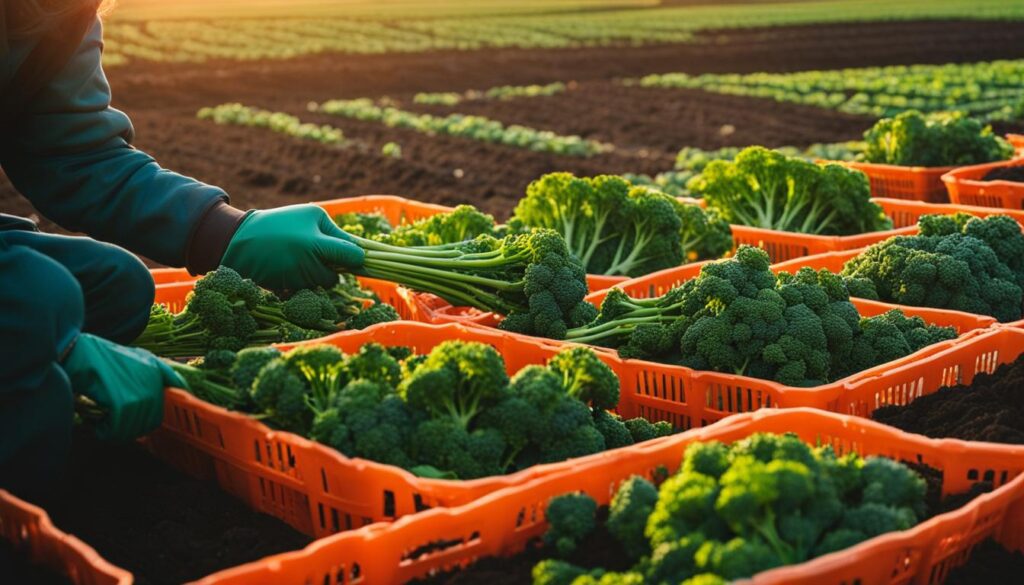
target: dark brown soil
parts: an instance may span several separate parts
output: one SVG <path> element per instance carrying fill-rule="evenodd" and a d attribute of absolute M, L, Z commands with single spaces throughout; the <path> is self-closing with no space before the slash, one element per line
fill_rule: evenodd
<path fill-rule="evenodd" d="M 194 580 L 218 571 L 279 553 L 303 548 L 312 540 L 273 517 L 255 512 L 211 483 L 196 480 L 165 465 L 136 444 L 116 445 L 101 443 L 84 432 L 76 434 L 66 486 L 46 507 L 56 526 L 91 545 L 108 561 L 133 573 L 137 585 L 178 584 Z"/>
<path fill-rule="evenodd" d="M 975 547 L 967 563 L 951 571 L 946 580 L 944 585 L 968 585 L 1009 583 L 1018 582 L 1024 572 L 1024 554 L 1020 551 L 1009 551 L 993 540 L 986 540 Z"/>
<path fill-rule="evenodd" d="M 56 573 L 49 568 L 28 562 L 28 552 L 14 547 L 8 541 L 0 539 L 0 574 L 3 578 L 2 582 L 6 585 L 71 585 L 70 581 L 63 576 Z"/>
<path fill-rule="evenodd" d="M 876 410 L 872 417 L 876 421 L 910 432 L 936 438 L 955 438 L 967 440 L 1014 444 L 1024 444 L 1024 365 L 1024 359 L 1018 359 L 1015 363 L 1002 365 L 992 375 L 982 374 L 976 376 L 970 386 L 959 386 L 943 388 L 932 394 L 920 397 L 906 406 L 888 406 Z"/>
<path fill-rule="evenodd" d="M 518 585 L 532 582 L 531 571 L 539 561 L 555 557 L 552 551 L 537 542 L 518 555 L 507 557 L 485 557 L 468 566 L 414 582 L 418 585 Z M 598 528 L 582 543 L 574 555 L 566 559 L 573 564 L 588 569 L 602 568 L 611 571 L 621 571 L 630 569 L 630 564 L 621 553 L 621 547 L 606 529 L 607 507 L 599 510 Z M 941 497 L 942 471 L 926 465 L 904 462 L 924 477 L 928 485 L 926 499 L 927 519 L 962 507 L 978 496 L 992 490 L 992 485 L 979 481 L 968 492 Z M 999 581 L 975 581 L 975 583 L 995 583 Z"/>
<path fill-rule="evenodd" d="M 1015 166 L 1011 167 L 1005 167 L 994 169 L 985 175 L 982 180 L 987 181 L 995 181 L 1000 180 L 1005 181 L 1020 182 L 1024 183 L 1024 166 Z"/>
<path fill-rule="evenodd" d="M 136 146 L 154 155 L 164 166 L 226 188 L 239 208 L 264 207 L 372 193 L 392 193 L 442 203 L 471 202 L 499 216 L 506 216 L 529 181 L 548 171 L 565 170 L 586 174 L 605 172 L 655 172 L 670 169 L 676 151 L 683 146 L 713 147 L 745 144 L 796 145 L 857 138 L 872 121 L 839 113 L 760 100 L 689 91 L 624 88 L 614 79 L 674 71 L 707 72 L 781 71 L 904 63 L 942 63 L 1024 57 L 1024 22 L 929 21 L 801 26 L 769 29 L 708 31 L 690 44 L 555 50 L 499 50 L 363 56 L 321 55 L 290 60 L 241 63 L 161 64 L 138 62 L 109 71 L 116 106 L 131 114 L 137 131 Z M 306 102 L 339 98 L 392 96 L 405 102 L 417 91 L 457 91 L 507 84 L 545 83 L 578 80 L 578 90 L 550 98 L 459 105 L 459 110 L 610 142 L 618 147 L 615 153 L 584 159 L 529 152 L 457 138 L 431 136 L 305 113 Z M 341 127 L 356 145 L 343 150 L 253 129 L 218 126 L 193 118 L 198 108 L 229 101 L 292 112 Z M 0 180 L 0 211 L 31 216 L 33 207 Z M 379 149 L 387 141 L 399 142 L 404 153 L 401 161 L 380 156 Z M 61 231 L 44 220 L 43 229 Z"/>

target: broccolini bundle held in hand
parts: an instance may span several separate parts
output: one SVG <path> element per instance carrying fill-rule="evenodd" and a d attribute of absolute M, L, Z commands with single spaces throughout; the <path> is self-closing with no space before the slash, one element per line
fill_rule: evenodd
<path fill-rule="evenodd" d="M 761 571 L 798 563 L 844 549 L 881 534 L 909 529 L 925 518 L 926 481 L 908 467 L 885 457 L 862 458 L 853 452 L 839 457 L 830 446 L 811 448 L 795 435 L 756 434 L 728 446 L 717 441 L 690 444 L 685 453 L 681 470 L 657 488 L 637 476 L 623 483 L 614 497 L 606 526 L 635 564 L 629 571 L 620 573 L 585 569 L 555 559 L 539 563 L 533 571 L 534 585 L 642 584 L 661 585 L 724 583 L 753 576 Z M 545 539 L 560 555 L 573 548 L 594 527 L 581 494 L 552 499 L 548 516 L 550 527 Z"/>
<path fill-rule="evenodd" d="M 510 235 L 500 239 L 483 235 L 466 242 L 433 246 L 402 247 L 354 236 L 352 240 L 366 251 L 364 264 L 358 274 L 394 282 L 415 290 L 434 294 L 455 305 L 472 307 L 505 315 L 502 327 L 511 331 L 560 339 L 569 327 L 583 324 L 595 315 L 593 307 L 582 301 L 587 292 L 585 272 L 577 260 L 571 256 L 563 238 L 553 230 L 537 230 L 527 234 Z"/>
<path fill-rule="evenodd" d="M 578 348 L 556 355 L 548 366 L 527 366 L 509 380 L 503 359 L 491 345 L 450 340 L 437 346 L 427 355 L 415 356 L 403 348 L 386 348 L 374 343 L 364 345 L 357 354 L 345 355 L 331 345 L 303 345 L 283 354 L 274 348 L 250 348 L 237 352 L 213 352 L 195 366 L 176 366 L 195 395 L 222 406 L 251 413 L 278 428 L 304 435 L 348 455 L 402 467 L 420 475 L 440 478 L 467 479 L 504 474 L 540 463 L 556 462 L 667 435 L 674 431 L 667 423 L 651 423 L 641 418 L 624 421 L 603 409 L 616 407 L 620 390 L 617 377 L 590 349 Z"/>
<path fill-rule="evenodd" d="M 701 174 L 690 180 L 688 188 L 707 202 L 707 206 L 730 223 L 760 228 L 820 235 L 850 235 L 892 229 L 892 223 L 880 206 L 870 201 L 870 187 L 867 177 L 861 172 L 836 164 L 819 165 L 797 157 L 792 157 L 761 147 L 749 147 L 740 152 L 733 161 L 715 161 L 708 164 Z"/>
<path fill-rule="evenodd" d="M 865 162 L 905 166 L 939 167 L 971 165 L 1009 159 L 1013 154 L 1013 147 L 1005 140 L 993 134 L 992 128 L 970 118 L 964 112 L 938 112 L 926 114 L 911 110 L 890 118 L 882 119 L 864 134 L 867 147 L 862 157 Z"/>
<path fill-rule="evenodd" d="M 920 235 L 894 237 L 872 246 L 845 264 L 843 275 L 871 280 L 880 300 L 906 305 L 948 309 L 992 316 L 1002 322 L 1021 319 L 1024 297 L 1024 236 L 1018 223 L 1007 215 L 997 215 L 982 219 L 964 214 L 952 216 L 932 215 L 919 218 Z"/>
<path fill-rule="evenodd" d="M 347 276 L 329 291 L 299 290 L 283 301 L 272 292 L 262 289 L 230 268 L 220 267 L 197 281 L 188 297 L 185 309 L 176 315 L 171 313 L 162 305 L 153 305 L 146 329 L 132 344 L 165 357 L 194 357 L 218 349 L 236 351 L 245 347 L 316 338 L 343 329 L 359 329 L 375 323 L 398 320 L 398 315 L 391 306 L 382 304 L 372 293 L 362 290 L 355 279 Z"/>
<path fill-rule="evenodd" d="M 919 318 L 908 319 L 898 311 L 863 319 L 849 300 L 847 279 L 833 273 L 805 268 L 794 274 L 772 274 L 767 253 L 760 249 L 742 245 L 733 258 L 704 266 L 699 276 L 654 299 L 633 299 L 618 289 L 611 289 L 603 302 L 598 318 L 586 326 L 568 331 L 566 340 L 618 348 L 621 357 L 669 362 L 701 370 L 711 370 L 761 378 L 795 386 L 820 385 L 909 354 L 925 346 L 956 337 L 954 329 L 929 326 Z M 864 289 L 864 283 L 858 280 L 856 285 Z"/>
<path fill-rule="evenodd" d="M 529 184 L 526 196 L 517 205 L 511 225 L 553 229 L 564 237 L 571 253 L 582 262 L 589 274 L 638 276 L 679 265 L 687 261 L 720 257 L 732 248 L 730 229 L 725 222 L 695 205 L 685 205 L 670 197 L 653 189 L 632 185 L 620 176 L 599 176 L 592 178 L 578 178 L 568 173 L 551 173 Z"/>

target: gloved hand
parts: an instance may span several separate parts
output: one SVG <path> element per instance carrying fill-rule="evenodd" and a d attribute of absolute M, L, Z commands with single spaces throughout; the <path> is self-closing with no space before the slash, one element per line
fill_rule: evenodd
<path fill-rule="evenodd" d="M 146 434 L 160 425 L 163 415 L 163 391 L 166 386 L 185 387 L 184 382 L 165 362 L 146 350 L 122 346 L 93 335 L 82 333 L 77 339 L 62 365 L 71 383 L 73 392 L 84 395 L 97 403 L 107 414 L 96 430 L 99 437 L 114 440 L 130 440 Z"/>
<path fill-rule="evenodd" d="M 351 237 L 337 226 L 322 208 L 308 204 L 251 212 L 243 221 L 228 245 L 221 263 L 252 279 L 261 286 L 275 290 L 295 290 L 317 286 L 330 287 L 338 282 L 337 268 L 354 269 L 363 266 L 364 251 L 351 241 Z"/>

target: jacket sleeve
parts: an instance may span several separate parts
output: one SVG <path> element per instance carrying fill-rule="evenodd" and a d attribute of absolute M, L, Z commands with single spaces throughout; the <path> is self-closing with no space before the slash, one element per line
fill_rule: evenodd
<path fill-rule="evenodd" d="M 0 164 L 16 188 L 44 215 L 68 230 L 80 232 L 119 245 L 173 267 L 197 263 L 189 257 L 197 247 L 189 245 L 198 231 L 225 247 L 243 214 L 227 205 L 227 196 L 222 190 L 161 168 L 152 157 L 130 146 L 134 128 L 126 115 L 110 106 L 110 88 L 101 66 L 102 28 L 98 19 L 68 64 L 33 100 L 0 151 Z M 223 247 L 204 261 L 206 270 L 218 263 Z"/>

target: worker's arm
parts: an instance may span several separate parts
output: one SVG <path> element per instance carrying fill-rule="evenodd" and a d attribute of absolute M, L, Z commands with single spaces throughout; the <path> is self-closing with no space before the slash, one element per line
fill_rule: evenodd
<path fill-rule="evenodd" d="M 119 245 L 163 263 L 203 271 L 214 268 L 245 213 L 227 206 L 227 196 L 222 190 L 161 168 L 150 156 L 130 146 L 134 128 L 126 115 L 110 106 L 110 89 L 101 65 L 102 29 L 98 19 L 66 66 L 29 104 L 28 109 L 0 144 L 0 164 L 14 185 L 42 214 L 64 227 Z"/>

